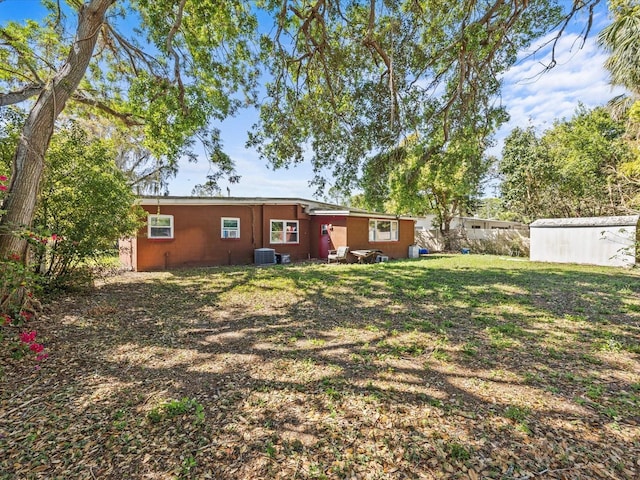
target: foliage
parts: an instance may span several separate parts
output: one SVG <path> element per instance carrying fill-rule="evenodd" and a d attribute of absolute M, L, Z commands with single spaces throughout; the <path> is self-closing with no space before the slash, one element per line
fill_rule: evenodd
<path fill-rule="evenodd" d="M 629 93 L 613 100 L 610 104 L 614 118 L 626 119 L 626 136 L 628 143 L 635 156 L 622 165 L 619 172 L 622 180 L 636 192 L 628 201 L 636 211 L 640 209 L 640 58 L 638 54 L 637 33 L 640 28 L 640 5 L 637 0 L 610 0 L 609 5 L 613 18 L 611 24 L 604 28 L 599 35 L 599 43 L 611 54 L 605 63 L 605 67 L 610 71 L 612 85 L 622 85 Z"/>
<path fill-rule="evenodd" d="M 261 105 L 260 120 L 249 140 L 275 168 L 310 159 L 317 175 L 314 181 L 320 193 L 324 190 L 326 172 L 334 176 L 336 186 L 346 193 L 355 185 L 363 159 L 394 150 L 408 137 L 416 135 L 423 141 L 435 139 L 430 148 L 445 150 L 452 133 L 474 124 L 468 117 L 495 104 L 495 94 L 499 91 L 500 75 L 515 62 L 517 53 L 534 39 L 558 26 L 560 32 L 578 11 L 588 11 L 596 2 L 574 2 L 568 11 L 562 11 L 566 3 L 543 0 L 526 2 L 504 1 L 478 3 L 472 0 L 459 2 L 423 1 L 372 2 L 358 1 L 346 3 L 334 1 L 290 2 L 283 8 L 280 2 L 264 0 L 261 4 L 278 20 L 275 38 L 262 38 L 263 58 L 267 60 L 272 79 L 266 86 L 268 97 Z"/>
<path fill-rule="evenodd" d="M 6 22 L 0 29 L 0 59 L 3 65 L 0 69 L 0 106 L 24 103 L 37 96 L 30 109 L 14 154 L 11 194 L 5 202 L 6 214 L 2 222 L 22 226 L 31 224 L 44 166 L 43 162 L 56 120 L 63 110 L 68 114 L 83 116 L 104 116 L 125 126 L 131 133 L 122 143 L 128 161 L 135 163 L 151 156 L 159 166 L 151 169 L 160 178 L 171 171 L 179 157 L 196 158 L 196 140 L 212 162 L 217 164 L 221 172 L 234 176 L 232 163 L 228 157 L 221 155 L 219 133 L 212 123 L 234 113 L 239 107 L 252 100 L 257 72 L 250 41 L 257 25 L 249 4 L 239 0 L 223 3 L 212 0 L 179 3 L 138 0 L 91 0 L 87 2 L 43 2 L 50 15 L 40 21 Z M 0 241 L 0 252 L 22 251 L 24 243 L 3 237 Z M 128 156 L 126 144 L 130 147 L 139 141 L 142 149 Z"/>
<path fill-rule="evenodd" d="M 467 238 L 461 241 L 461 246 L 469 248 L 471 252 L 478 254 L 487 254 L 509 256 L 515 256 L 529 258 L 530 246 L 529 237 L 522 235 L 518 230 L 492 230 L 490 235 L 485 238 Z"/>
<path fill-rule="evenodd" d="M 52 236 L 46 244 L 35 244 L 35 269 L 52 284 L 64 284 L 66 279 L 84 262 L 114 248 L 118 239 L 135 231 L 139 226 L 140 210 L 132 208 L 135 198 L 129 187 L 125 177 L 113 160 L 115 155 L 109 142 L 91 138 L 75 124 L 71 123 L 58 130 L 48 151 L 47 166 L 34 222 L 34 229 Z"/>
<path fill-rule="evenodd" d="M 613 17 L 612 22 L 601 31 L 598 38 L 600 44 L 611 53 L 604 66 L 610 71 L 612 84 L 624 86 L 637 97 L 640 93 L 640 59 L 638 55 L 637 33 L 640 29 L 640 3 L 636 0 L 609 0 L 609 9 Z"/>
<path fill-rule="evenodd" d="M 490 109 L 486 114 L 490 119 L 493 115 L 495 120 L 491 126 L 483 129 L 481 124 L 466 125 L 459 131 L 454 131 L 445 146 L 438 146 L 438 141 L 422 142 L 413 139 L 388 153 L 377 155 L 366 162 L 361 184 L 366 205 L 370 208 L 402 214 L 419 215 L 434 213 L 436 217 L 436 225 L 445 237 L 445 249 L 451 250 L 450 226 L 452 219 L 457 215 L 464 215 L 473 208 L 481 192 L 481 183 L 491 164 L 492 160 L 483 155 L 484 148 L 492 131 L 504 117 L 502 111 Z"/>
<path fill-rule="evenodd" d="M 10 351 L 13 358 L 20 359 L 33 352 L 37 361 L 43 360 L 49 355 L 43 352 L 44 346 L 36 340 L 37 332 L 33 330 L 20 333 L 21 328 L 34 317 L 40 304 L 34 299 L 34 291 L 38 290 L 38 278 L 21 260 L 20 256 L 14 254 L 5 258 L 0 258 L 0 343 L 3 349 Z M 0 173 L 0 199 L 1 201 L 7 189 L 8 177 Z M 13 235 L 18 233 L 10 231 L 5 233 Z"/>
<path fill-rule="evenodd" d="M 528 222 L 541 217 L 580 217 L 627 214 L 635 205 L 630 201 L 638 190 L 623 179 L 622 170 L 631 157 L 631 152 L 625 138 L 625 122 L 615 121 L 602 106 L 589 111 L 581 105 L 570 120 L 557 121 L 539 137 L 532 127 L 525 130 L 515 128 L 505 141 L 499 168 L 503 180 L 501 190 L 506 209 L 513 213 L 517 220 Z"/>

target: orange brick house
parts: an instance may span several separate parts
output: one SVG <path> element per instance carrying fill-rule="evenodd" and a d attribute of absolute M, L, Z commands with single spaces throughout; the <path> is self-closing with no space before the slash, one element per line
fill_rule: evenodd
<path fill-rule="evenodd" d="M 414 243 L 414 219 L 392 215 L 375 213 L 310 200 L 282 198 L 257 198 L 141 197 L 138 202 L 147 213 L 147 223 L 134 238 L 120 240 L 120 259 L 125 266 L 136 271 L 165 270 L 191 266 L 237 265 L 254 263 L 256 249 L 273 249 L 276 253 L 288 255 L 291 260 L 326 258 L 329 251 L 343 245 L 356 249 L 378 249 L 390 258 L 407 258 L 409 246 Z"/>

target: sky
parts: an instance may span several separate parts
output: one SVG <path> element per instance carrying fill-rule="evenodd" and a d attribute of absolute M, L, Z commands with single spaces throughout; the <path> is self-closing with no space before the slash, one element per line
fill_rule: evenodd
<path fill-rule="evenodd" d="M 500 100 L 510 114 L 510 120 L 496 133 L 496 144 L 488 153 L 499 156 L 504 139 L 513 128 L 532 125 L 541 131 L 552 126 L 554 119 L 570 118 L 580 103 L 589 108 L 605 104 L 609 100 L 624 91 L 620 89 L 612 89 L 603 66 L 607 56 L 596 44 L 597 33 L 608 23 L 606 11 L 602 9 L 597 13 L 591 35 L 583 46 L 576 33 L 567 33 L 561 39 L 557 47 L 557 66 L 542 75 L 543 62 L 550 60 L 544 51 L 536 56 L 529 55 L 537 45 L 542 44 L 549 38 L 542 39 L 521 54 L 518 62 L 504 75 L 502 96 Z M 247 132 L 257 120 L 257 110 L 247 109 L 219 124 L 225 152 L 234 160 L 241 181 L 236 184 L 221 183 L 222 191 L 233 196 L 288 197 L 314 198 L 315 188 L 308 185 L 313 176 L 312 167 L 308 162 L 288 169 L 271 170 L 255 150 L 246 147 Z M 205 182 L 210 169 L 209 163 L 203 160 L 197 163 L 181 162 L 178 175 L 168 183 L 169 195 L 190 196 L 194 186 Z M 26 17 L 39 10 L 39 0 L 0 0 L 0 22 L 7 18 Z M 486 196 L 495 196 L 495 184 L 484 191 Z"/>

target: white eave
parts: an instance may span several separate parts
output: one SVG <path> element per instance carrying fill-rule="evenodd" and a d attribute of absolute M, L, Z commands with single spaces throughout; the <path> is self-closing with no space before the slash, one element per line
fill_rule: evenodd
<path fill-rule="evenodd" d="M 159 197 L 139 197 L 137 201 L 139 205 L 151 206 L 156 205 L 301 205 L 305 206 L 316 205 L 320 204 L 314 201 L 295 198 L 274 198 L 252 197 L 185 197 L 161 196 Z"/>
<path fill-rule="evenodd" d="M 390 219 L 417 220 L 412 217 L 373 212 L 357 209 L 349 209 L 342 206 L 317 201 L 298 198 L 276 198 L 254 197 L 191 197 L 161 196 L 155 197 L 143 196 L 138 198 L 137 204 L 144 206 L 190 205 L 299 205 L 305 208 L 306 213 L 313 216 L 345 216 Z"/>

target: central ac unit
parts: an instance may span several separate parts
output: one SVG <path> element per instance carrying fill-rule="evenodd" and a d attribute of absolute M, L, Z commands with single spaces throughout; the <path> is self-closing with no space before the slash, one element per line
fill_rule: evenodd
<path fill-rule="evenodd" d="M 259 265 L 272 264 L 276 264 L 276 257 L 275 250 L 268 248 L 260 248 L 254 250 L 254 260 L 255 264 Z"/>

